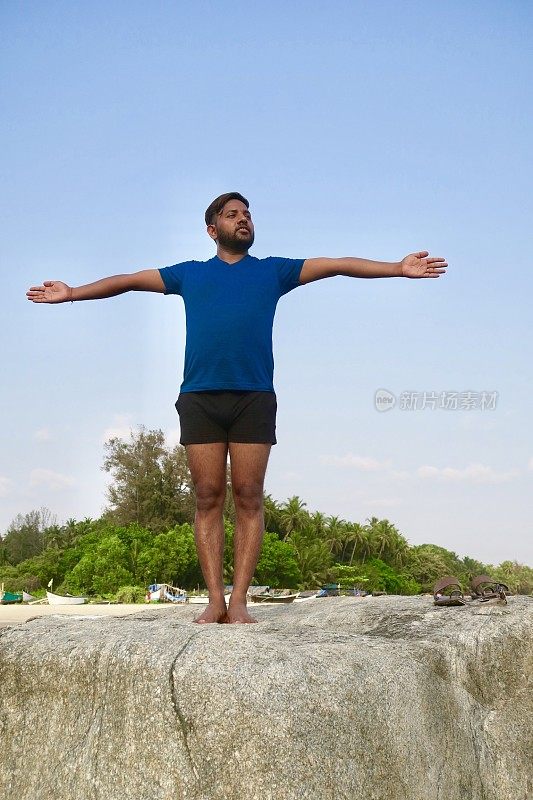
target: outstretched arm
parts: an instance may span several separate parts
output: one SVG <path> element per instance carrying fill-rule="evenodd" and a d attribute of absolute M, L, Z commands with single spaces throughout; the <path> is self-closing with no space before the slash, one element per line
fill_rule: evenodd
<path fill-rule="evenodd" d="M 308 259 L 304 262 L 298 283 L 303 284 L 321 279 L 338 275 L 363 278 L 396 277 L 423 278 L 436 278 L 445 272 L 448 265 L 445 259 L 441 257 L 434 257 L 428 258 L 428 251 L 420 251 L 409 255 L 399 262 L 381 262 L 355 258 L 320 258 Z"/>
<path fill-rule="evenodd" d="M 61 303 L 65 302 L 107 298 L 129 291 L 149 291 L 162 293 L 166 290 L 158 269 L 149 269 L 130 274 L 118 275 L 102 279 L 93 283 L 77 287 L 72 287 L 60 281 L 45 281 L 42 286 L 34 286 L 26 293 L 28 300 L 38 303 Z"/>

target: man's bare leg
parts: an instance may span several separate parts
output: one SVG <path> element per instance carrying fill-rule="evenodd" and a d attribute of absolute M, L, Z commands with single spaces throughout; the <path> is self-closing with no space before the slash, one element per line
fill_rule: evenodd
<path fill-rule="evenodd" d="M 271 445 L 265 444 L 230 443 L 229 448 L 231 466 L 232 488 L 236 512 L 236 520 L 234 538 L 234 583 L 228 609 L 228 622 L 233 623 L 249 623 L 258 622 L 246 611 L 246 594 L 255 570 L 260 553 L 264 533 L 263 492 L 264 481 Z"/>
<path fill-rule="evenodd" d="M 196 493 L 195 540 L 200 564 L 209 595 L 209 602 L 205 611 L 193 622 L 200 623 L 226 622 L 227 609 L 224 597 L 223 568 L 224 536 L 223 511 L 226 489 L 226 471 L 228 444 L 221 442 L 207 444 L 192 444 L 186 446 L 188 463 Z"/>

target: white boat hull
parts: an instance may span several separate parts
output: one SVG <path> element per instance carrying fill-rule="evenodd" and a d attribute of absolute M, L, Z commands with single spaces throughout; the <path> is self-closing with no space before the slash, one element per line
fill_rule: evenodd
<path fill-rule="evenodd" d="M 188 603 L 197 604 L 209 604 L 209 599 L 208 595 L 188 595 L 187 600 Z M 231 592 L 225 593 L 224 598 L 227 604 L 231 596 Z"/>
<path fill-rule="evenodd" d="M 48 604 L 53 605 L 80 605 L 86 603 L 86 598 L 82 597 L 68 596 L 62 596 L 54 594 L 51 592 L 47 591 Z"/>

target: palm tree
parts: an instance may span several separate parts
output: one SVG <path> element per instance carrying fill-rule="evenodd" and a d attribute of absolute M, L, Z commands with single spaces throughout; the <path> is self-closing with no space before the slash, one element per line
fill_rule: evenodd
<path fill-rule="evenodd" d="M 371 530 L 367 526 L 363 526 L 363 536 L 361 541 L 360 548 L 362 556 L 362 563 L 364 563 L 366 558 L 371 558 L 374 554 L 374 546 L 372 534 Z"/>
<path fill-rule="evenodd" d="M 323 512 L 316 511 L 310 517 L 313 528 L 317 536 L 323 537 L 325 533 L 327 525 L 326 520 L 326 516 Z"/>
<path fill-rule="evenodd" d="M 331 557 L 329 549 L 325 542 L 312 536 L 312 531 L 307 529 L 303 531 L 296 531 L 292 532 L 288 541 L 293 546 L 297 563 L 301 573 L 303 583 L 305 587 L 313 588 L 320 585 L 325 582 L 331 563 Z"/>
<path fill-rule="evenodd" d="M 380 520 L 373 516 L 367 523 L 367 528 L 372 545 L 373 551 L 373 555 L 393 565 L 400 566 L 405 560 L 408 548 L 408 544 L 404 537 L 399 533 L 395 526 L 386 519 Z"/>
<path fill-rule="evenodd" d="M 64 540 L 64 529 L 57 525 L 53 525 L 45 530 L 43 536 L 45 549 L 52 548 L 58 550 L 61 548 L 66 546 Z"/>
<path fill-rule="evenodd" d="M 266 494 L 263 501 L 264 517 L 265 530 L 279 534 L 281 531 L 280 517 L 281 511 L 279 504 L 272 498 L 270 494 Z"/>
<path fill-rule="evenodd" d="M 380 558 L 387 543 L 388 533 L 377 517 L 372 517 L 366 520 L 369 538 L 372 544 L 372 555 L 376 556 Z"/>
<path fill-rule="evenodd" d="M 346 552 L 348 548 L 348 545 L 352 545 L 352 550 L 349 562 L 351 566 L 355 558 L 356 552 L 359 549 L 362 553 L 366 537 L 365 529 L 358 523 L 353 523 L 347 526 L 344 547 L 342 552 L 341 559 L 344 563 L 346 560 Z"/>
<path fill-rule="evenodd" d="M 336 516 L 329 516 L 327 519 L 327 528 L 325 532 L 325 542 L 328 546 L 332 555 L 336 555 L 342 549 L 342 545 L 344 541 L 347 523 Z"/>
<path fill-rule="evenodd" d="M 65 547 L 71 547 L 76 537 L 77 531 L 77 521 L 73 518 L 69 518 L 66 522 L 63 531 L 63 539 Z M 83 521 L 90 524 L 92 520 L 89 518 L 87 518 Z"/>
<path fill-rule="evenodd" d="M 293 496 L 280 506 L 280 521 L 284 535 L 284 540 L 288 539 L 291 533 L 306 523 L 309 519 L 308 513 L 304 510 L 307 504 L 301 500 L 298 496 Z"/>
<path fill-rule="evenodd" d="M 395 535 L 393 541 L 393 550 L 392 559 L 395 567 L 402 568 L 407 562 L 409 554 L 409 545 L 404 536 L 399 533 L 395 528 Z"/>

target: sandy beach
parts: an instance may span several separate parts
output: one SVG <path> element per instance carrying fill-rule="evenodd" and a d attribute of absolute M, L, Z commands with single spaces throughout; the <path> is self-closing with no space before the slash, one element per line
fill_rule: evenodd
<path fill-rule="evenodd" d="M 98 616 L 124 616 L 146 610 L 162 609 L 169 608 L 169 604 L 139 604 L 92 604 L 56 606 L 44 605 L 0 605 L 0 629 L 20 624 L 41 616 L 60 615 L 93 617 Z"/>
<path fill-rule="evenodd" d="M 44 616 L 59 615 L 91 617 L 102 616 L 124 616 L 148 610 L 174 608 L 179 614 L 179 609 L 194 609 L 199 615 L 202 611 L 202 605 L 198 604 L 143 603 L 137 604 L 93 604 L 71 605 L 32 605 L 20 604 L 0 605 L 0 629 L 24 623 L 31 619 Z M 248 607 L 256 610 L 261 607 L 278 608 L 278 603 L 263 602 L 259 604 L 249 603 Z M 314 602 L 314 598 L 307 598 L 299 600 L 295 600 L 296 604 Z M 353 598 L 359 600 L 363 598 Z"/>

